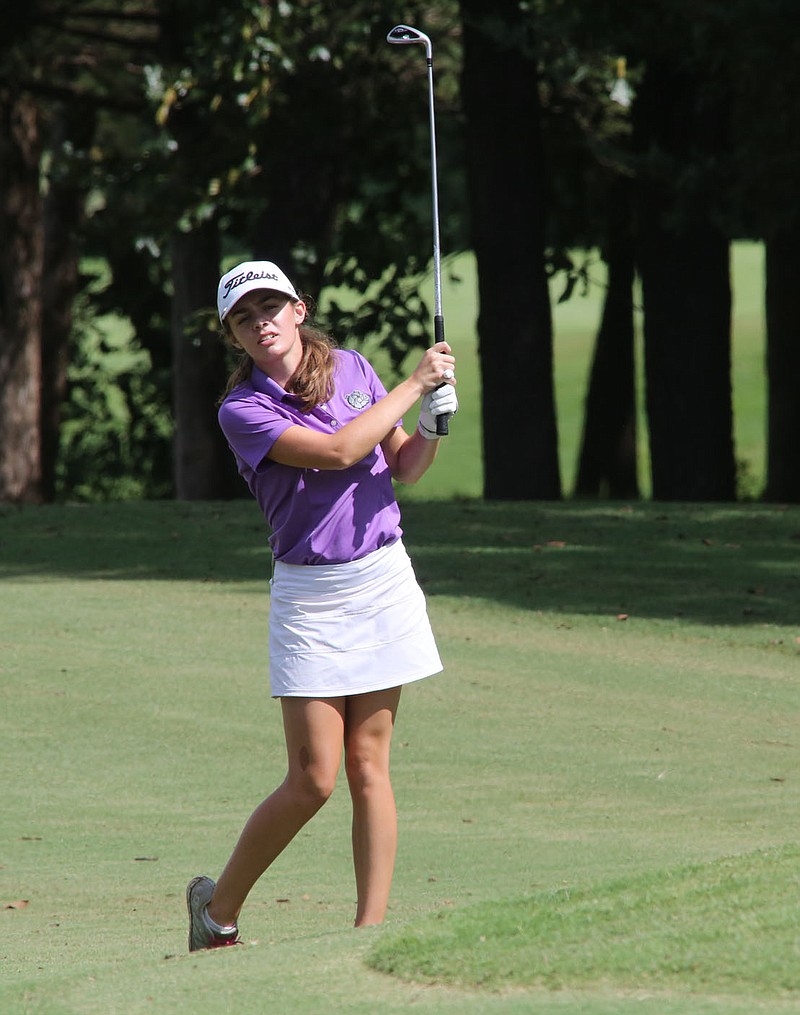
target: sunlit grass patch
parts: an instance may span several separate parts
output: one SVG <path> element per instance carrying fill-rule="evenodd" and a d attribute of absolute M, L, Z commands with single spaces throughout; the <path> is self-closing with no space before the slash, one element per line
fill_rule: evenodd
<path fill-rule="evenodd" d="M 800 885 L 800 847 L 791 846 L 579 888 L 538 893 L 517 901 L 499 901 L 439 913 L 418 925 L 383 935 L 368 958 L 372 968 L 406 979 L 454 985 L 492 988 L 545 986 L 554 989 L 607 985 L 622 989 L 643 988 L 722 994 L 776 995 L 800 992 L 800 921 L 797 902 Z"/>

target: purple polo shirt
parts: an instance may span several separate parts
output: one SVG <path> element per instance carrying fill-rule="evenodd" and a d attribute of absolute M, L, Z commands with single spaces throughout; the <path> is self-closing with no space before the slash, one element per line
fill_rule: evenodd
<path fill-rule="evenodd" d="M 387 394 L 385 388 L 365 358 L 354 350 L 335 350 L 334 396 L 309 412 L 302 412 L 296 399 L 255 366 L 250 379 L 237 387 L 224 399 L 217 416 L 240 470 L 273 532 L 269 540 L 276 560 L 299 565 L 321 565 L 355 560 L 400 538 L 400 514 L 393 488 L 390 471 L 380 445 L 348 470 L 298 468 L 275 463 L 266 457 L 275 441 L 290 427 L 297 424 L 323 433 L 333 433 Z"/>

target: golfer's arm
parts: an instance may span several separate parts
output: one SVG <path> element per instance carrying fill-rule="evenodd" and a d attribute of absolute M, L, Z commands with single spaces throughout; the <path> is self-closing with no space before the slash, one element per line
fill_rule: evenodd
<path fill-rule="evenodd" d="M 414 405 L 424 392 L 423 386 L 413 375 L 394 388 L 384 397 L 333 434 L 320 433 L 301 426 L 291 426 L 273 444 L 268 457 L 275 462 L 296 467 L 338 470 L 348 468 L 362 459 L 387 438 L 397 426 L 397 422 Z"/>
<path fill-rule="evenodd" d="M 410 436 L 400 427 L 396 427 L 382 444 L 383 450 L 393 478 L 405 484 L 414 484 L 423 476 L 434 460 L 438 451 L 439 440 L 426 440 L 416 429 Z"/>

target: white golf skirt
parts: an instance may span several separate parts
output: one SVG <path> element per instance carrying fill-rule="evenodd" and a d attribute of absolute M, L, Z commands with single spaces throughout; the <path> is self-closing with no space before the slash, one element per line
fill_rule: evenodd
<path fill-rule="evenodd" d="M 428 618 L 425 599 L 401 539 L 354 562 L 321 566 L 298 566 L 276 562 L 271 587 L 269 634 L 271 696 L 334 697 L 386 689 L 421 679 L 443 670 Z"/>

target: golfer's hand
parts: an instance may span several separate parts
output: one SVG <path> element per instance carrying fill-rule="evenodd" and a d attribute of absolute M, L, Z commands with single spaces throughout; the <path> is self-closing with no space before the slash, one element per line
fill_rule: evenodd
<path fill-rule="evenodd" d="M 427 349 L 413 373 L 414 378 L 424 392 L 428 392 L 441 385 L 443 381 L 454 380 L 455 359 L 448 344 L 444 341 L 438 343 Z"/>
<path fill-rule="evenodd" d="M 423 396 L 421 403 L 418 425 L 419 432 L 425 439 L 432 440 L 438 439 L 436 428 L 436 417 L 443 414 L 455 414 L 458 409 L 458 401 L 455 389 L 451 383 L 444 383 L 439 387 Z"/>

